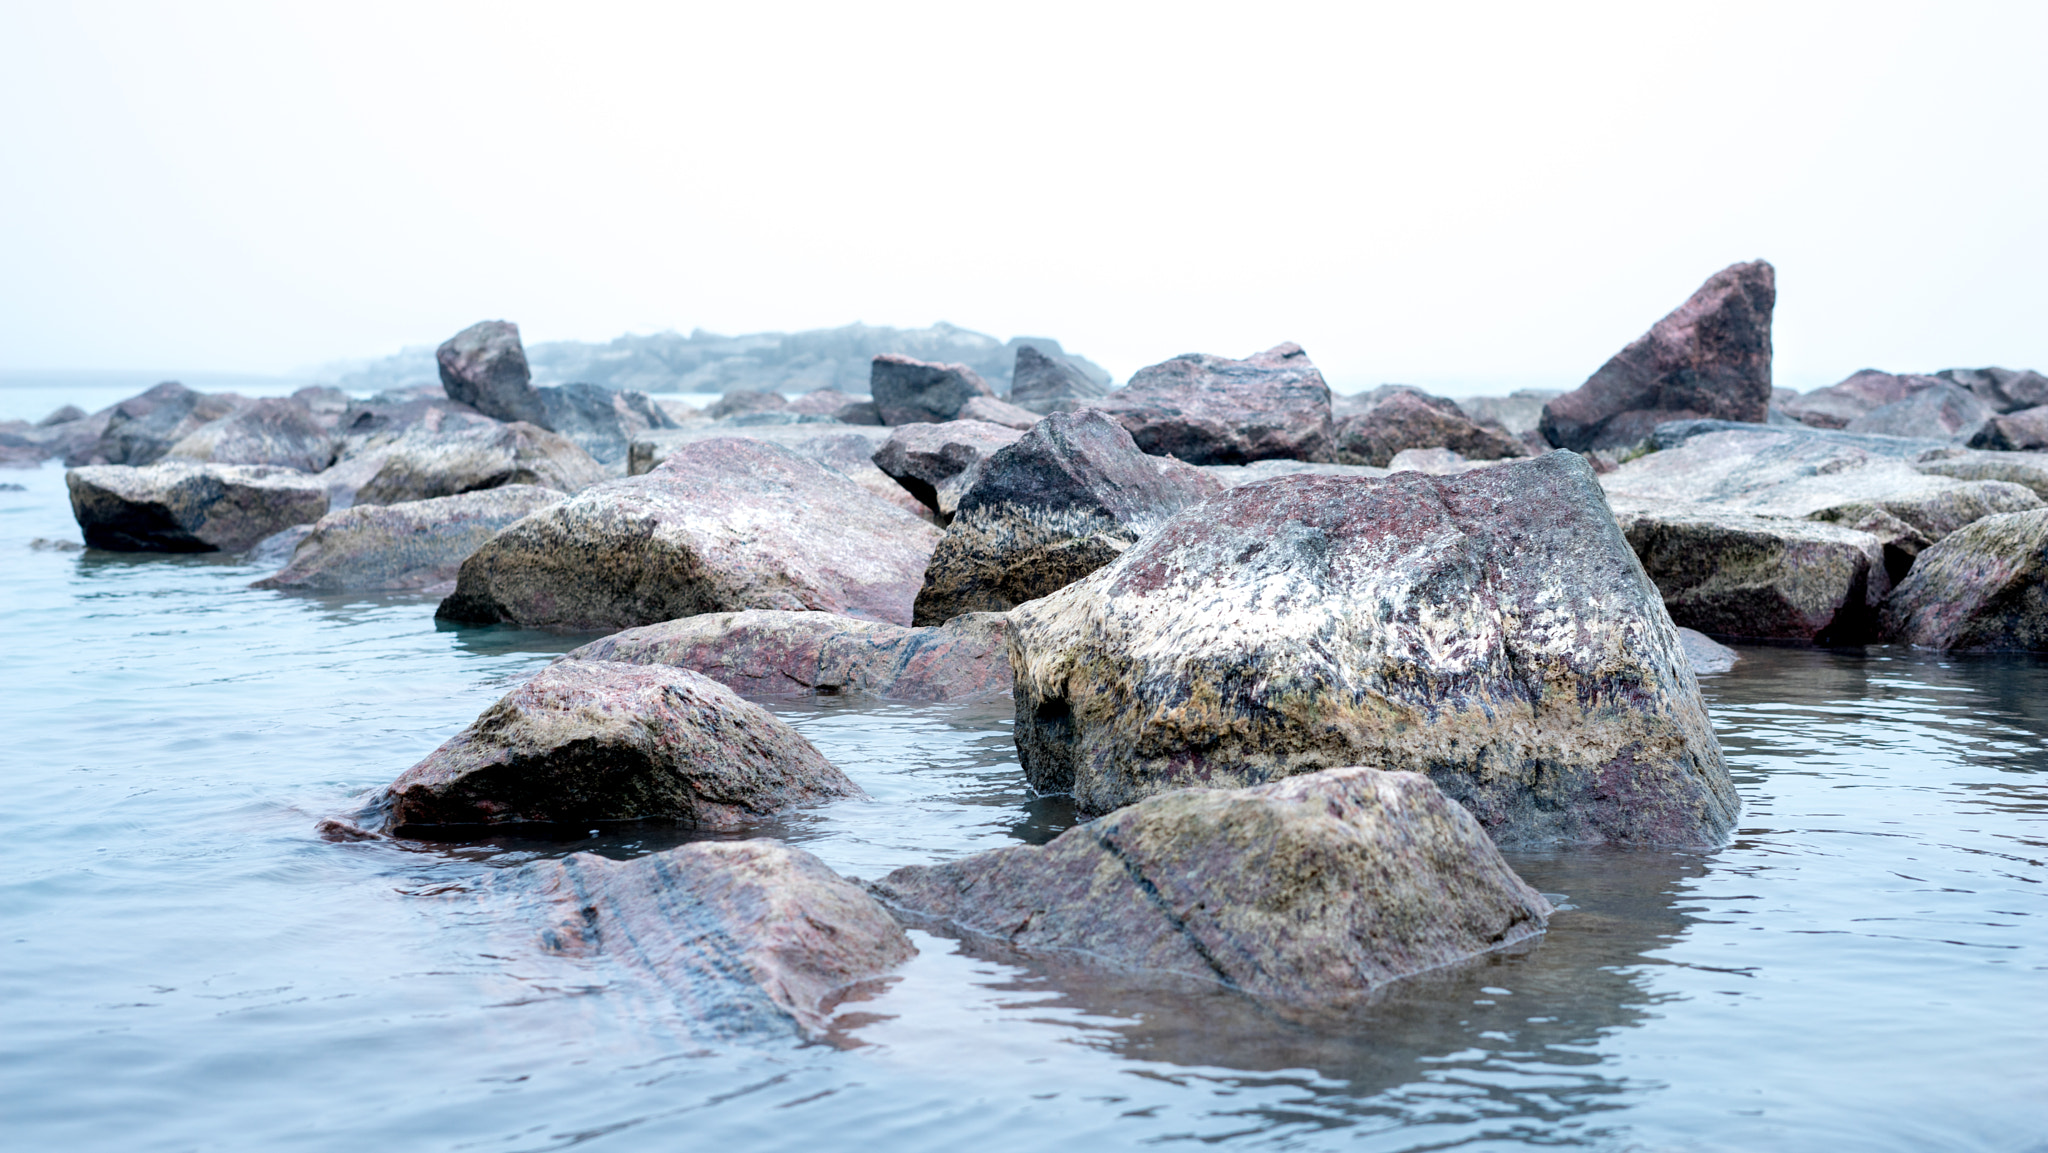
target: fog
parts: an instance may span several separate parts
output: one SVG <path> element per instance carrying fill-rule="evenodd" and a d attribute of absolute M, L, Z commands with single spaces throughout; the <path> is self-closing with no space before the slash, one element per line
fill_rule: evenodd
<path fill-rule="evenodd" d="M 1574 384 L 1723 265 L 1762 256 L 1778 266 L 1777 382 L 1810 389 L 1869 365 L 1905 371 L 1991 363 L 2048 368 L 2043 78 L 2048 6 L 1981 4 L 1462 5 L 934 4 L 13 4 L 0 10 L 0 366 L 275 373 L 439 339 L 485 316 L 518 320 L 530 342 L 695 327 L 727 332 L 945 320 L 997 335 L 1049 334 L 1118 374 L 1187 350 L 1237 355 L 1296 339 L 1344 392 L 1395 379 L 1454 393 Z"/>

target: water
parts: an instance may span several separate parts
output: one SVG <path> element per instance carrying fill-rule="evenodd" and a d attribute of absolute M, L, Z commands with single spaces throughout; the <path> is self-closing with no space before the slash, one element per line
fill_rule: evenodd
<path fill-rule="evenodd" d="M 30 543 L 77 540 L 57 468 L 0 474 L 28 491 L 0 493 L 6 804 L 0 810 L 0 1105 L 10 1146 L 43 1149 L 756 1149 L 1027 1150 L 1205 1144 L 1254 1149 L 2048 1150 L 2048 661 L 1756 649 L 1706 689 L 1746 807 L 1735 843 L 1715 853 L 1601 851 L 1512 855 L 1518 870 L 1566 906 L 1535 946 L 1400 986 L 1363 1019 L 1322 1031 L 1278 1025 L 1218 992 L 1160 989 L 995 956 L 915 933 L 921 952 L 878 997 L 843 1008 L 835 1046 L 696 1038 L 661 989 L 606 961 L 545 958 L 506 909 L 474 891 L 479 877 L 543 855 L 587 848 L 626 857 L 676 840 L 643 831 L 569 844 L 329 845 L 312 824 L 412 764 L 520 678 L 584 637 L 437 627 L 420 597 L 297 597 L 245 588 L 261 571 L 219 557 L 126 557 Z M 774 831 L 857 877 L 1058 833 L 1072 814 L 1023 790 L 1004 706 L 911 707 L 832 700 L 774 706 L 874 796 L 793 817 Z"/>

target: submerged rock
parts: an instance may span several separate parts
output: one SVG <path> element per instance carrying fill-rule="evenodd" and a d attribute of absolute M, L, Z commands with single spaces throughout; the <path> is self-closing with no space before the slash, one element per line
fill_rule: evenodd
<path fill-rule="evenodd" d="M 323 423 L 305 404 L 288 399 L 265 398 L 253 401 L 225 418 L 206 424 L 169 446 L 165 458 L 224 464 L 274 465 L 311 473 L 324 470 L 334 463 L 340 445 L 330 423 Z"/>
<path fill-rule="evenodd" d="M 755 823 L 794 806 L 865 794 L 796 731 L 764 709 L 700 674 L 666 666 L 559 659 L 498 701 L 471 724 L 374 796 L 360 817 L 363 828 L 402 835 L 429 827 L 528 824 L 585 824 L 592 821 L 664 820 L 695 829 L 731 830 Z"/>
<path fill-rule="evenodd" d="M 283 570 L 251 587 L 323 592 L 335 591 L 426 589 L 453 582 L 462 561 L 504 527 L 530 513 L 566 499 L 559 491 L 528 485 L 510 485 L 452 496 L 385 505 L 365 504 L 325 514 L 293 548 Z"/>
<path fill-rule="evenodd" d="M 1195 465 L 1242 464 L 1269 458 L 1328 460 L 1334 447 L 1330 390 L 1301 347 L 1289 342 L 1240 361 L 1206 354 L 1187 354 L 1138 370 L 1124 387 L 1091 404 L 1119 421 L 1145 453 L 1172 456 Z"/>
<path fill-rule="evenodd" d="M 481 321 L 444 342 L 435 352 L 440 379 L 447 398 L 468 405 L 488 416 L 508 422 L 525 422 L 546 428 L 547 416 L 544 402 L 531 382 L 531 375 L 517 325 L 506 321 Z"/>
<path fill-rule="evenodd" d="M 947 864 L 901 868 L 870 887 L 889 905 L 1033 952 L 1071 953 L 1121 968 L 1209 979 L 1283 1007 L 1341 1009 L 1359 1005 L 1386 983 L 1527 939 L 1543 931 L 1552 907 L 1509 868 L 1476 820 L 1420 774 L 1347 766 L 1247 789 L 1183 789 L 1156 795 L 1064 833 L 1046 846 L 1008 846 Z"/>
<path fill-rule="evenodd" d="M 957 617 L 938 628 L 911 628 L 828 613 L 748 610 L 697 615 L 622 631 L 572 651 L 567 659 L 660 664 L 693 670 L 747 695 L 831 695 L 856 693 L 896 700 L 947 701 L 1008 694 L 1012 687 L 1005 615 L 978 612 Z"/>
<path fill-rule="evenodd" d="M 1558 452 L 1445 478 L 1405 472 L 1380 480 L 1304 475 L 1238 487 L 1168 521 L 1095 575 L 1011 612 L 1019 753 L 1028 779 L 1040 791 L 1071 792 L 1082 812 L 1103 812 L 1173 786 L 1235 787 L 1353 763 L 1424 771 L 1502 843 L 1717 844 L 1730 830 L 1739 804 L 1672 621 L 1630 550 L 1583 458 Z"/>
<path fill-rule="evenodd" d="M 897 354 L 879 354 L 872 361 L 870 391 L 881 423 L 892 426 L 913 423 L 940 423 L 958 418 L 964 405 L 975 396 L 995 398 L 995 391 L 972 369 L 963 364 L 928 362 Z"/>
<path fill-rule="evenodd" d="M 327 489 L 319 480 L 296 470 L 270 466 L 226 465 L 170 461 L 143 467 L 111 465 L 71 468 L 65 476 L 73 510 L 88 546 L 118 551 L 240 552 L 285 528 L 318 520 L 328 509 Z"/>
<path fill-rule="evenodd" d="M 1546 403 L 1540 429 L 1551 444 L 1578 451 L 1630 446 L 1644 439 L 1658 422 L 1693 417 L 1760 423 L 1766 421 L 1771 397 L 1771 322 L 1775 301 L 1774 269 L 1765 261 L 1732 265 L 1708 279 L 1694 295 L 1606 363 L 1579 388 Z"/>
<path fill-rule="evenodd" d="M 703 613 L 754 608 L 826 611 L 905 625 L 938 532 L 933 526 L 887 503 L 836 471 L 774 445 L 742 438 L 716 438 L 682 446 L 653 472 L 597 486 L 509 526 L 462 565 L 456 590 L 440 607 L 439 616 L 457 621 L 571 628 L 624 628 Z"/>
<path fill-rule="evenodd" d="M 1375 390 L 1335 420 L 1336 461 L 1385 467 L 1404 450 L 1448 449 L 1469 460 L 1489 460 L 1529 455 L 1519 440 L 1507 433 L 1475 423 L 1455 402 L 1397 384 Z"/>
<path fill-rule="evenodd" d="M 973 419 L 961 419 L 938 424 L 920 423 L 897 425 L 872 458 L 874 465 L 898 482 L 909 493 L 943 519 L 949 519 L 957 508 L 959 499 L 980 475 L 980 466 L 992 453 L 1017 441 L 1024 434 L 1006 426 Z"/>
<path fill-rule="evenodd" d="M 1923 552 L 1910 573 L 1883 605 L 1885 633 L 1892 639 L 1918 647 L 1970 651 L 2048 651 L 2048 508 L 1985 517 L 1957 530 Z"/>

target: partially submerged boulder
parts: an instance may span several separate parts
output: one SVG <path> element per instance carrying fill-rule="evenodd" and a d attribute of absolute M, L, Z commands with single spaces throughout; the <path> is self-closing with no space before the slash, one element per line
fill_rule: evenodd
<path fill-rule="evenodd" d="M 67 465 L 99 464 L 145 466 L 160 460 L 177 442 L 206 424 L 225 418 L 246 401 L 235 394 L 202 394 L 173 381 L 165 382 L 114 406 L 101 433 L 90 449 L 66 456 Z"/>
<path fill-rule="evenodd" d="M 932 554 L 916 599 L 915 624 L 936 625 L 969 612 L 1000 612 L 1061 588 L 1114 560 L 1131 542 L 1175 513 L 1222 490 L 1220 484 L 1197 469 L 1174 459 L 1144 455 L 1119 423 L 1095 410 L 1049 415 L 1029 432 L 989 456 L 959 500 L 946 534 Z"/>
<path fill-rule="evenodd" d="M 944 864 L 899 869 L 870 886 L 887 904 L 1029 952 L 1072 954 L 1121 968 L 1215 981 L 1285 1009 L 1341 1010 L 1356 1007 L 1390 981 L 1464 960 L 1543 933 L 1552 907 L 1510 869 L 1476 820 L 1421 774 L 1346 766 L 1247 789 L 1183 789 L 1156 795 L 1067 831 L 1045 846 L 1013 845 Z"/>
<path fill-rule="evenodd" d="M 1546 403 L 1540 428 L 1551 444 L 1578 451 L 1631 446 L 1644 439 L 1658 422 L 1693 417 L 1760 423 L 1766 421 L 1771 395 L 1771 322 L 1775 301 L 1774 269 L 1765 261 L 1732 265 L 1708 279 L 1694 295 L 1606 363 L 1579 388 Z"/>
<path fill-rule="evenodd" d="M 531 382 L 531 374 L 517 325 L 507 321 L 482 321 L 463 330 L 435 350 L 440 379 L 448 399 L 466 404 L 489 417 L 510 422 L 523 421 L 546 428 L 547 416 L 544 402 Z"/>
<path fill-rule="evenodd" d="M 374 796 L 357 819 L 369 830 L 399 835 L 450 826 L 583 825 L 593 821 L 665 821 L 689 828 L 731 831 L 767 819 L 791 807 L 865 794 L 802 736 L 772 714 L 700 674 L 664 666 L 559 659 L 490 707 L 471 724 Z"/>
<path fill-rule="evenodd" d="M 1010 403 L 1038 415 L 1045 415 L 1055 411 L 1070 411 L 1078 402 L 1101 397 L 1108 391 L 1105 387 L 1062 358 L 1048 356 L 1032 345 L 1020 345 L 1017 350 L 1009 395 Z"/>
<path fill-rule="evenodd" d="M 1118 420 L 1145 453 L 1172 456 L 1195 465 L 1242 464 L 1269 458 L 1328 460 L 1334 447 L 1330 390 L 1299 344 L 1288 342 L 1240 361 L 1206 354 L 1186 354 L 1137 371 L 1124 386 L 1091 405 Z"/>
<path fill-rule="evenodd" d="M 256 582 L 253 587 L 317 592 L 428 589 L 453 583 L 462 562 L 504 527 L 535 511 L 566 499 L 562 492 L 531 485 L 508 485 L 454 496 L 382 505 L 363 504 L 324 515 L 295 546 L 281 572 Z"/>
<path fill-rule="evenodd" d="M 87 546 L 118 551 L 239 552 L 285 528 L 318 520 L 329 509 L 326 488 L 319 480 L 296 470 L 271 466 L 225 465 L 169 461 L 142 467 L 110 465 L 73 468 L 65 474 L 72 506 Z"/>
<path fill-rule="evenodd" d="M 901 355 L 884 353 L 873 357 L 869 388 L 881 422 L 892 426 L 919 422 L 936 423 L 957 419 L 965 403 L 977 396 L 995 398 L 995 392 L 983 378 L 965 364 L 928 362 Z"/>
<path fill-rule="evenodd" d="M 276 465 L 310 473 L 322 471 L 335 462 L 339 446 L 332 422 L 323 422 L 307 405 L 294 399 L 264 398 L 252 401 L 223 419 L 205 424 L 172 444 L 165 454 L 166 458 L 225 464 Z"/>
<path fill-rule="evenodd" d="M 936 628 L 911 628 L 828 613 L 748 610 L 701 614 L 626 630 L 573 650 L 566 659 L 661 664 L 696 671 L 746 695 L 823 695 L 860 694 L 896 700 L 951 701 L 1009 694 L 1012 687 L 1005 616 L 993 612 L 961 615 Z"/>
<path fill-rule="evenodd" d="M 1889 638 L 1918 647 L 1966 651 L 2048 651 L 2048 508 L 1985 517 L 1959 529 L 1923 552 L 1910 573 L 1883 605 L 1884 629 Z"/>
<path fill-rule="evenodd" d="M 1410 449 L 1448 449 L 1469 460 L 1489 460 L 1529 455 L 1520 441 L 1505 432 L 1479 424 L 1468 417 L 1455 401 L 1430 395 L 1406 386 L 1388 385 L 1375 390 L 1335 421 L 1335 460 L 1344 463 L 1387 467 L 1395 455 Z"/>
<path fill-rule="evenodd" d="M 938 532 L 934 527 L 873 495 L 846 476 L 778 446 L 742 438 L 716 438 L 685 445 L 648 474 L 602 484 L 509 526 L 462 565 L 456 590 L 439 608 L 439 616 L 456 621 L 583 629 L 631 627 L 701 613 L 757 608 L 826 611 L 905 625 Z"/>
<path fill-rule="evenodd" d="M 1381 480 L 1305 475 L 1237 487 L 1171 519 L 1091 577 L 1011 612 L 1019 753 L 1029 781 L 1043 792 L 1071 792 L 1082 812 L 1102 812 L 1177 786 L 1236 787 L 1358 762 L 1425 772 L 1505 846 L 1588 842 L 1715 845 L 1730 831 L 1739 804 L 1673 623 L 1613 519 L 1589 466 L 1577 454 L 1555 453 L 1444 478 L 1402 472 Z"/>
<path fill-rule="evenodd" d="M 895 426 L 886 440 L 873 454 L 873 464 L 944 520 L 952 518 L 960 498 L 979 475 L 980 466 L 992 453 L 1017 441 L 1024 433 L 1006 426 L 972 419 L 960 419 L 937 424 L 920 422 Z"/>

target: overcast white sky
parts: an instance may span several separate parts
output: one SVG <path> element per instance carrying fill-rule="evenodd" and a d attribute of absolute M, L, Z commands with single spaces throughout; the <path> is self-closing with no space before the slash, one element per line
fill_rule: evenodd
<path fill-rule="evenodd" d="M 1186 350 L 1239 355 L 1299 340 L 1342 391 L 1398 379 L 1458 394 L 1528 385 L 1572 386 L 1725 264 L 1763 256 L 1779 268 L 1778 383 L 1811 389 L 1867 365 L 1903 370 L 1986 363 L 2048 367 L 2048 4 L 1057 4 L 798 4 L 70 3 L 0 0 L 0 369 L 115 368 L 272 372 L 436 341 L 485 316 L 518 320 L 529 341 L 696 327 L 728 332 L 946 320 L 999 335 L 1050 334 L 1119 374 Z"/>

